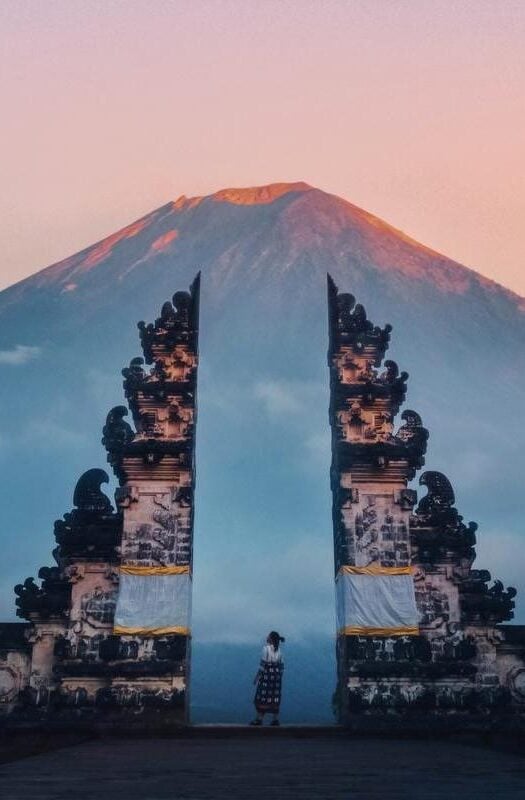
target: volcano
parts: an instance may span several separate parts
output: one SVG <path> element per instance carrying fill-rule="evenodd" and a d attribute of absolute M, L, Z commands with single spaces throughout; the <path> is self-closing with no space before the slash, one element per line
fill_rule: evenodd
<path fill-rule="evenodd" d="M 72 489 L 81 471 L 105 464 L 99 435 L 108 409 L 122 402 L 120 370 L 137 354 L 136 322 L 157 318 L 162 302 L 189 285 L 198 270 L 202 275 L 194 597 L 195 671 L 193 692 L 197 718 L 242 719 L 249 714 L 250 676 L 245 675 L 251 657 L 255 673 L 258 657 L 256 644 L 271 628 L 284 631 L 301 677 L 289 688 L 289 719 L 326 719 L 333 683 L 330 639 L 334 628 L 329 462 L 326 273 L 330 272 L 341 291 L 353 293 L 376 325 L 393 324 L 389 356 L 410 374 L 407 399 L 431 432 L 426 467 L 444 472 L 454 484 L 459 512 L 479 523 L 479 566 L 495 567 L 494 576 L 525 589 L 515 554 L 522 545 L 522 447 L 520 438 L 525 366 L 525 299 L 421 244 L 353 204 L 300 182 L 241 189 L 226 189 L 205 197 L 180 197 L 93 245 L 0 292 L 0 361 L 2 365 L 0 444 L 4 554 L 0 581 L 3 618 L 13 615 L 12 585 L 50 561 L 53 520 L 71 508 Z"/>

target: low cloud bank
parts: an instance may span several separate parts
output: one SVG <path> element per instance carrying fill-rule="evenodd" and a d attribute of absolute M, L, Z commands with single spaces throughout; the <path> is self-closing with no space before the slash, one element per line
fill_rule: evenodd
<path fill-rule="evenodd" d="M 17 344 L 14 348 L 7 350 L 0 350 L 0 364 L 15 366 L 22 365 L 39 357 L 41 353 L 41 348 L 36 346 L 30 346 Z"/>
<path fill-rule="evenodd" d="M 234 558 L 226 563 L 222 562 L 220 572 L 208 561 L 200 567 L 198 562 L 195 569 L 193 631 L 197 640 L 209 642 L 254 643 L 263 641 L 269 630 L 276 629 L 288 638 L 306 641 L 313 635 L 333 635 L 335 628 L 335 603 L 333 581 L 332 554 L 330 544 L 312 535 L 283 547 L 279 553 L 257 554 L 257 558 L 240 561 Z"/>

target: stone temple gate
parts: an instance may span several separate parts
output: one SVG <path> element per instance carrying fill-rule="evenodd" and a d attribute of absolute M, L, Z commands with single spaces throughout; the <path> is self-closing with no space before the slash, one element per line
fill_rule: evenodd
<path fill-rule="evenodd" d="M 17 613 L 25 622 L 0 624 L 0 717 L 6 725 L 167 726 L 188 722 L 196 405 L 200 276 L 187 292 L 177 292 L 153 324 L 138 323 L 144 358 L 134 358 L 123 372 L 125 394 L 135 429 L 126 420 L 128 407 L 117 406 L 108 413 L 102 440 L 119 484 L 114 507 L 100 488 L 109 478 L 102 469 L 91 469 L 79 478 L 73 497 L 74 509 L 55 522 L 55 566 L 39 570 L 40 584 L 30 578 L 15 587 Z M 390 327 L 375 328 L 351 295 L 339 293 L 330 277 L 328 283 L 333 515 L 337 608 L 337 650 L 338 678 L 335 703 L 341 723 L 360 729 L 382 729 L 386 724 L 455 727 L 501 723 L 525 719 L 525 627 L 500 625 L 513 616 L 515 591 L 497 581 L 489 589 L 490 573 L 473 569 L 476 524 L 465 525 L 454 506 L 454 491 L 442 473 L 424 472 L 419 481 L 429 490 L 416 507 L 417 495 L 407 484 L 423 466 L 428 435 L 417 412 L 404 410 L 398 430 L 393 423 L 405 397 L 407 375 L 388 359 L 379 372 L 390 338 Z"/>

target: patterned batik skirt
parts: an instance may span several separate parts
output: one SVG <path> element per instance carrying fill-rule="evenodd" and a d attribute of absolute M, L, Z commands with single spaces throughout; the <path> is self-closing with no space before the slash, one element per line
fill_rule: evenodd
<path fill-rule="evenodd" d="M 260 675 L 258 681 L 254 702 L 256 710 L 261 713 L 267 712 L 278 713 L 281 700 L 281 689 L 283 668 L 283 664 L 279 662 L 261 662 Z"/>

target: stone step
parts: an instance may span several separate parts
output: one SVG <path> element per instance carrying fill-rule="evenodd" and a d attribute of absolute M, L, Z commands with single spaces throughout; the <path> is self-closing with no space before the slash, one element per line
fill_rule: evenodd
<path fill-rule="evenodd" d="M 272 727 L 269 723 L 259 726 L 231 724 L 204 723 L 190 726 L 181 731 L 182 735 L 194 738 L 240 738 L 261 736 L 266 737 L 276 736 L 290 738 L 321 738 L 347 736 L 348 732 L 344 727 L 336 725 L 316 725 L 282 724 L 277 727 Z"/>

